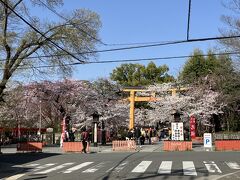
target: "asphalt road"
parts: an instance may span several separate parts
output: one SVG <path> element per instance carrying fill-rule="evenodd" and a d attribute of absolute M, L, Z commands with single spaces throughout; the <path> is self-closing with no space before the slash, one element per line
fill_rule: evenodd
<path fill-rule="evenodd" d="M 63 180 L 85 179 L 89 180 L 96 179 L 101 179 L 105 180 L 110 179 L 161 179 L 168 180 L 181 179 L 188 180 L 197 179 L 201 180 L 210 179 L 240 179 L 240 152 L 159 152 L 137 152 L 133 153 L 103 153 L 81 154 L 48 154 L 44 153 L 14 154 L 6 154 L 0 155 L 0 178 L 5 179 L 16 179 L 25 180 L 36 179 Z"/>

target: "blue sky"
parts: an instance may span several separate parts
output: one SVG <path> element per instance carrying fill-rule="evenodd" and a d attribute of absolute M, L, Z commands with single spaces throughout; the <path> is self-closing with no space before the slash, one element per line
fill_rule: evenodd
<path fill-rule="evenodd" d="M 83 8 L 92 10 L 99 14 L 102 23 L 102 27 L 99 33 L 99 36 L 103 42 L 108 44 L 125 43 L 136 43 L 175 40 L 182 40 L 186 39 L 188 8 L 188 0 L 117 0 L 113 1 L 99 0 L 74 0 L 64 0 L 65 5 L 57 12 L 70 11 L 76 8 Z M 230 13 L 231 12 L 222 6 L 221 0 L 192 0 L 190 34 L 190 38 L 200 38 L 220 36 L 219 29 L 225 26 L 220 19 L 221 15 Z M 200 48 L 205 52 L 210 48 L 214 48 L 217 44 L 216 42 L 211 41 L 207 42 L 201 42 L 167 46 L 155 47 L 122 51 L 102 53 L 98 53 L 98 60 L 108 60 L 131 59 L 173 56 L 186 55 L 190 55 L 195 48 Z M 98 78 L 108 78 L 113 69 L 120 65 L 120 63 L 113 63 L 109 64 L 95 64 L 81 65 L 77 66 L 72 79 L 91 80 L 95 80 Z M 167 64 L 170 69 L 169 73 L 176 76 L 186 60 L 187 59 L 177 59 L 173 60 L 163 60 L 153 61 L 158 65 Z M 105 49 L 116 48 L 119 46 L 107 46 L 99 45 L 98 49 Z M 140 63 L 146 65 L 148 62 L 141 61 Z M 52 18 L 55 18 L 52 13 Z"/>

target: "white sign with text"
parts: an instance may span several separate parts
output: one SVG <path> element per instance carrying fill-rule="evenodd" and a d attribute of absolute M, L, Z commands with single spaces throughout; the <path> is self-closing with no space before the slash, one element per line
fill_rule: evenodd
<path fill-rule="evenodd" d="M 172 140 L 184 140 L 183 124 L 182 122 L 177 122 L 179 123 L 171 123 L 172 131 Z"/>
<path fill-rule="evenodd" d="M 212 134 L 210 133 L 204 133 L 204 147 L 207 148 L 212 148 Z"/>

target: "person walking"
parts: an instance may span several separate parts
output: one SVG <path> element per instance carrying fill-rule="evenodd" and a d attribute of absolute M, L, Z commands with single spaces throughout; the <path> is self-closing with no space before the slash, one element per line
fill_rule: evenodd
<path fill-rule="evenodd" d="M 85 126 L 82 130 L 83 132 L 81 134 L 82 141 L 82 145 L 83 147 L 82 152 L 87 153 L 86 151 L 88 139 L 88 131 L 87 133 Z"/>

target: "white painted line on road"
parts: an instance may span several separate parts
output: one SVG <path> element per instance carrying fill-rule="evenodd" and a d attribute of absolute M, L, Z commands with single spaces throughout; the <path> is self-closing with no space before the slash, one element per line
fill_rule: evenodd
<path fill-rule="evenodd" d="M 210 161 L 210 164 L 206 164 L 204 160 L 205 165 L 207 169 L 210 173 L 216 173 L 214 172 L 222 173 L 222 172 L 219 168 L 215 163 L 214 161 Z"/>
<path fill-rule="evenodd" d="M 172 161 L 162 161 L 162 162 L 158 170 L 158 174 L 170 174 L 171 172 L 172 165 Z"/>
<path fill-rule="evenodd" d="M 65 163 L 61 165 L 57 166 L 53 168 L 48 169 L 44 171 L 41 171 L 34 174 L 47 174 L 47 173 L 61 169 L 67 166 L 69 166 L 75 163 L 70 162 L 72 163 Z"/>
<path fill-rule="evenodd" d="M 106 162 L 102 162 L 98 164 L 82 172 L 85 173 L 93 173 L 97 171 L 98 170 L 103 167 Z"/>
<path fill-rule="evenodd" d="M 26 174 L 19 174 L 12 176 L 5 179 L 6 180 L 17 180 L 19 178 L 24 176 Z"/>
<path fill-rule="evenodd" d="M 204 164 L 215 164 L 215 162 L 213 161 L 203 161 Z"/>
<path fill-rule="evenodd" d="M 68 169 L 65 171 L 63 171 L 63 173 L 67 173 L 65 174 L 70 173 L 72 172 L 80 169 L 93 163 L 94 162 L 85 162 L 83 163 L 82 163 L 73 167 Z"/>
<path fill-rule="evenodd" d="M 232 169 L 240 169 L 240 167 L 238 163 L 234 162 L 224 162 Z"/>
<path fill-rule="evenodd" d="M 197 174 L 193 161 L 184 161 L 182 162 L 183 166 L 183 169 L 184 175 L 193 176 L 197 176 Z"/>
<path fill-rule="evenodd" d="M 138 173 L 142 173 L 145 172 L 148 167 L 152 162 L 153 161 L 142 161 L 141 163 L 132 170 L 132 172 Z"/>
<path fill-rule="evenodd" d="M 108 173 L 114 169 L 114 167 L 112 167 L 105 172 Z"/>
<path fill-rule="evenodd" d="M 54 165 L 56 165 L 56 163 L 50 163 L 40 166 L 38 166 L 31 170 L 32 171 L 38 171 L 42 169 L 50 167 Z"/>
<path fill-rule="evenodd" d="M 106 171 L 107 173 L 111 171 L 119 173 L 122 169 L 124 169 L 129 162 L 127 161 L 125 162 L 124 162 L 115 167 L 113 167 L 109 169 Z"/>
<path fill-rule="evenodd" d="M 39 164 L 29 164 L 25 165 L 25 167 L 33 167 L 41 165 Z"/>
<path fill-rule="evenodd" d="M 29 164 L 25 165 L 14 165 L 11 167 L 34 167 L 39 165 L 41 164 Z"/>

